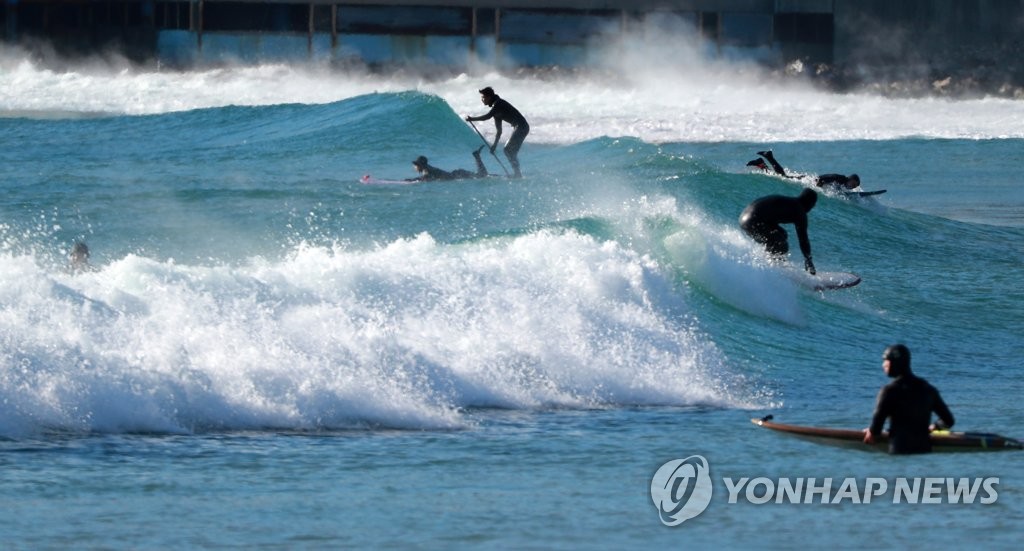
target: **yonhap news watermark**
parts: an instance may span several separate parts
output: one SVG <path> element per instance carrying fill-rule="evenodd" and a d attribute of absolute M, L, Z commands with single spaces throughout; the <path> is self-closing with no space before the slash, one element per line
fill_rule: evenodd
<path fill-rule="evenodd" d="M 726 504 L 746 503 L 761 506 L 788 504 L 811 505 L 864 504 L 883 502 L 912 505 L 943 504 L 988 505 L 998 500 L 999 477 L 900 477 L 894 478 L 872 477 L 782 477 L 774 478 L 760 476 L 756 477 L 721 477 L 725 492 L 719 499 Z M 664 463 L 652 477 L 650 492 L 662 523 L 668 526 L 676 526 L 703 513 L 714 497 L 714 488 L 708 460 L 699 454 Z"/>

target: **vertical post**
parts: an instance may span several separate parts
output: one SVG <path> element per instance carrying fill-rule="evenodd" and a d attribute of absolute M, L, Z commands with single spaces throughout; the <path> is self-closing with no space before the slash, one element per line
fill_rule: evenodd
<path fill-rule="evenodd" d="M 310 2 L 308 13 L 308 27 L 307 50 L 310 60 L 313 56 L 313 44 L 315 25 L 315 5 Z"/>
<path fill-rule="evenodd" d="M 471 9 L 471 23 L 470 46 L 470 52 L 475 55 L 476 51 L 476 43 L 478 32 L 478 8 L 474 6 Z"/>
<path fill-rule="evenodd" d="M 204 0 L 198 0 L 197 25 L 197 42 L 198 50 L 201 54 L 203 47 L 204 10 Z"/>
<path fill-rule="evenodd" d="M 18 0 L 6 0 L 5 4 L 6 18 L 5 40 L 9 42 L 14 42 L 17 37 L 17 26 Z"/>
<path fill-rule="evenodd" d="M 494 65 L 500 68 L 500 62 L 502 57 L 501 34 L 501 7 L 495 9 L 495 29 L 494 33 L 495 47 L 494 45 L 495 53 Z"/>
<path fill-rule="evenodd" d="M 337 23 L 338 9 L 337 4 L 331 4 L 331 41 L 332 51 L 337 48 L 338 42 L 338 30 Z"/>

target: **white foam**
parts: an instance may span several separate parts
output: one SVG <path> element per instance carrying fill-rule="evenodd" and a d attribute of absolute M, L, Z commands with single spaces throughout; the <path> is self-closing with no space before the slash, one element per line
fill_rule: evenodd
<path fill-rule="evenodd" d="M 479 114 L 485 111 L 475 90 L 488 84 L 521 109 L 531 122 L 531 143 L 572 143 L 603 136 L 634 136 L 649 142 L 748 141 L 763 143 L 806 140 L 892 139 L 905 137 L 980 138 L 1024 137 L 1024 102 L 995 98 L 954 101 L 943 99 L 889 99 L 867 94 L 835 94 L 818 90 L 802 81 L 779 82 L 748 63 L 711 61 L 692 53 L 696 48 L 687 37 L 677 37 L 655 42 L 625 42 L 603 62 L 607 76 L 549 78 L 504 75 L 485 71 L 432 82 L 406 74 L 388 76 L 334 71 L 322 66 L 261 65 L 175 72 L 162 72 L 93 64 L 58 73 L 35 65 L 16 49 L 6 48 L 0 56 L 0 112 L 5 116 L 65 117 L 97 113 L 140 115 L 235 105 L 269 105 L 287 103 L 324 104 L 375 92 L 420 91 L 442 97 L 460 114 Z"/>
<path fill-rule="evenodd" d="M 47 272 L 29 255 L 0 255 L 0 420 L 0 435 L 12 436 L 41 430 L 177 432 L 275 428 L 308 430 L 368 427 L 459 428 L 472 423 L 462 410 L 473 407 L 525 408 L 652 404 L 746 407 L 758 392 L 736 384 L 712 340 L 664 305 L 669 285 L 654 262 L 614 244 L 569 232 L 541 232 L 496 243 L 441 246 L 426 234 L 368 251 L 302 245 L 279 263 L 256 259 L 242 266 L 193 266 L 130 255 L 94 271 L 76 275 Z"/>

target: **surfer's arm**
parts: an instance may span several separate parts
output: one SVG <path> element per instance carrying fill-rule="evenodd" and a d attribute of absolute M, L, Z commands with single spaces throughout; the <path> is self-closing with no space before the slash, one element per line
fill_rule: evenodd
<path fill-rule="evenodd" d="M 873 443 L 873 437 L 881 434 L 885 421 L 889 415 L 888 410 L 888 402 L 886 389 L 884 387 L 879 393 L 876 402 L 876 406 L 870 426 L 865 431 L 865 443 Z"/>
<path fill-rule="evenodd" d="M 946 404 L 937 390 L 935 390 L 935 400 L 933 410 L 938 416 L 940 421 L 932 425 L 931 430 L 949 429 L 954 425 L 955 421 L 954 417 Z"/>
<path fill-rule="evenodd" d="M 484 121 L 489 119 L 495 116 L 495 108 L 491 108 L 486 114 L 479 116 L 467 116 L 464 120 L 472 122 L 475 121 Z"/>
<path fill-rule="evenodd" d="M 493 143 L 490 148 L 491 153 L 494 153 L 499 143 L 500 138 L 502 135 L 503 128 L 502 119 L 498 117 L 494 117 L 495 123 L 496 132 L 495 137 Z"/>
<path fill-rule="evenodd" d="M 807 228 L 807 223 L 806 218 L 804 220 L 798 221 L 795 225 L 800 248 L 805 260 L 805 268 L 809 273 L 814 274 L 816 271 L 813 264 L 811 252 L 811 246 L 809 240 Z"/>

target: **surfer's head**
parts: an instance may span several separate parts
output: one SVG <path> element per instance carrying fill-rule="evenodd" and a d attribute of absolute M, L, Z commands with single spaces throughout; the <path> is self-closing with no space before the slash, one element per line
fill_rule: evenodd
<path fill-rule="evenodd" d="M 412 163 L 414 167 L 418 170 L 423 170 L 427 167 L 428 163 L 428 159 L 424 156 L 421 155 L 415 159 Z"/>
<path fill-rule="evenodd" d="M 851 174 L 848 179 L 847 186 L 850 190 L 860 186 L 860 177 L 856 174 Z"/>
<path fill-rule="evenodd" d="M 69 257 L 72 269 L 76 270 L 87 269 L 90 253 L 88 246 L 83 241 L 76 241 L 71 250 Z"/>
<path fill-rule="evenodd" d="M 805 188 L 798 197 L 799 201 L 804 208 L 805 212 L 808 212 L 813 209 L 816 204 L 818 197 L 817 193 L 813 190 L 809 188 Z"/>
<path fill-rule="evenodd" d="M 752 166 L 758 169 L 763 170 L 767 170 L 767 166 L 764 160 L 760 158 L 749 161 L 745 166 Z"/>
<path fill-rule="evenodd" d="M 911 357 L 909 349 L 904 344 L 895 344 L 887 347 L 883 353 L 883 367 L 885 367 L 887 375 L 894 378 L 911 373 L 910 363 Z"/>
<path fill-rule="evenodd" d="M 497 97 L 497 95 L 491 87 L 486 87 L 478 91 L 481 95 L 481 100 L 485 105 L 490 106 L 493 104 Z"/>

